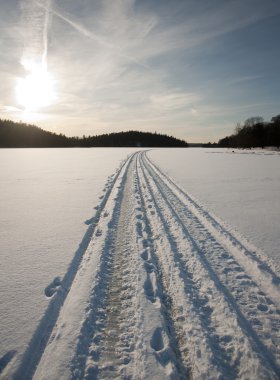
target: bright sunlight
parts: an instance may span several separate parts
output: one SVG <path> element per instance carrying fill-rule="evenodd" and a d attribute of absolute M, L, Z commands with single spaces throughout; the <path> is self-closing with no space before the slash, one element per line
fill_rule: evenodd
<path fill-rule="evenodd" d="M 29 74 L 24 78 L 19 78 L 18 81 L 16 90 L 17 98 L 19 104 L 24 107 L 26 112 L 35 112 L 42 108 L 51 104 L 55 99 L 55 95 L 53 86 L 54 82 L 51 76 L 48 72 L 46 67 L 42 64 L 37 64 L 33 62 L 24 62 L 23 65 Z"/>

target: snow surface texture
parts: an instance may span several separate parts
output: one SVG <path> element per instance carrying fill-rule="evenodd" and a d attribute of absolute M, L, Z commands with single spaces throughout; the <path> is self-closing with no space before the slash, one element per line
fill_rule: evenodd
<path fill-rule="evenodd" d="M 233 228 L 240 232 L 276 262 L 279 271 L 280 264 L 280 152 L 263 150 L 239 150 L 191 148 L 187 149 L 163 149 L 150 151 L 148 155 L 155 163 L 167 173 L 190 194 L 196 198 L 206 207 L 224 220 Z"/>
<path fill-rule="evenodd" d="M 0 149 L 0 325 L 0 370 L 8 362 L 15 363 L 25 348 L 49 303 L 51 295 L 58 289 L 60 279 L 53 280 L 57 277 L 62 279 L 80 244 L 86 240 L 87 230 L 91 228 L 91 220 L 107 188 L 106 181 L 118 168 L 121 162 L 134 149 Z"/>
<path fill-rule="evenodd" d="M 132 155 L 110 181 L 92 224 L 91 240 L 81 259 L 79 267 L 72 264 L 62 280 L 55 279 L 48 290 L 58 287 L 14 374 L 13 379 L 106 379 L 110 378 L 137 379 L 255 379 L 280 379 L 280 279 L 265 256 L 245 240 L 227 229 L 224 225 L 192 198 L 150 161 L 144 151 Z M 1 372 L 9 377 L 9 364 Z"/>

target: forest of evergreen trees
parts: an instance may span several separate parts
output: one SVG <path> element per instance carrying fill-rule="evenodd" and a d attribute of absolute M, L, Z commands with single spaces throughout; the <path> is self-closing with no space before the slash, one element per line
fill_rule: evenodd
<path fill-rule="evenodd" d="M 243 126 L 238 124 L 235 130 L 235 133 L 231 135 L 221 139 L 216 146 L 222 147 L 239 148 L 249 148 L 258 147 L 262 148 L 270 146 L 278 147 L 279 149 L 280 143 L 280 115 L 271 118 L 271 122 L 265 122 L 262 117 L 252 117 L 246 120 Z"/>
<path fill-rule="evenodd" d="M 169 136 L 156 133 L 152 133 L 135 131 L 127 131 L 129 132 L 124 132 L 105 134 L 91 137 L 91 136 L 81 139 L 82 146 L 88 147 L 92 146 L 99 147 L 187 147 L 188 145 L 185 141 Z"/>
<path fill-rule="evenodd" d="M 0 119 L 0 148 L 16 148 L 39 147 L 186 147 L 188 146 L 187 142 L 170 136 L 154 133 L 132 131 L 116 133 L 105 134 L 97 136 L 90 136 L 81 138 L 75 137 L 67 137 L 62 134 L 57 134 L 43 130 L 33 125 L 22 123 L 18 123 L 8 120 Z"/>
<path fill-rule="evenodd" d="M 96 136 L 90 136 L 81 138 L 77 137 L 67 137 L 62 134 L 57 134 L 43 130 L 37 126 L 0 119 L 0 148 L 16 148 L 39 147 L 188 147 L 187 142 L 173 137 L 156 133 L 133 131 L 105 134 Z M 204 147 L 250 148 L 271 146 L 280 147 L 280 115 L 271 118 L 271 122 L 265 122 L 262 117 L 252 117 L 246 120 L 243 125 L 239 124 L 237 125 L 233 134 L 220 139 L 218 143 L 213 143 L 203 144 Z"/>

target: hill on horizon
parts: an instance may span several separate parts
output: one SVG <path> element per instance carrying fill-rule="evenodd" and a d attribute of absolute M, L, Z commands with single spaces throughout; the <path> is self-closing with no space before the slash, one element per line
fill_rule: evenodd
<path fill-rule="evenodd" d="M 20 148 L 57 147 L 188 147 L 188 143 L 184 141 L 171 136 L 155 133 L 135 131 L 119 132 L 85 137 L 81 138 L 77 137 L 68 137 L 62 134 L 58 134 L 48 131 L 46 131 L 34 125 L 18 122 L 14 122 L 10 120 L 6 120 L 0 119 L 0 148 Z"/>

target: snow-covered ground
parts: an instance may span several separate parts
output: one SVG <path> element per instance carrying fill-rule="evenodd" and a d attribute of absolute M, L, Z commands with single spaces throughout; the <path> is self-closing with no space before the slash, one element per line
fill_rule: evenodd
<path fill-rule="evenodd" d="M 279 273 L 262 252 L 213 214 L 209 209 L 228 221 L 222 209 L 227 209 L 228 215 L 234 215 L 233 192 L 245 189 L 245 183 L 240 188 L 235 182 L 247 179 L 248 191 L 257 191 L 255 181 L 262 172 L 253 165 L 261 166 L 273 183 L 279 181 L 276 161 L 270 160 L 268 164 L 256 160 L 245 169 L 246 161 L 228 153 L 198 150 L 153 150 L 145 153 L 127 149 L 78 150 L 27 150 L 1 151 L 1 176 L 3 183 L 1 190 L 1 297 L 1 341 L 0 376 L 18 379 L 81 379 L 132 378 L 136 379 L 191 378 L 197 379 L 280 378 L 280 328 Z M 228 193 L 228 204 L 217 208 L 218 201 L 226 203 L 229 177 L 235 189 Z M 213 196 L 214 180 L 211 173 L 216 175 L 216 201 Z M 272 236 L 269 241 L 276 248 L 278 236 Z M 165 174 L 166 169 L 172 174 L 181 187 Z M 246 207 L 246 199 L 241 195 L 242 208 Z M 130 151 L 131 156 L 116 169 Z M 238 173 L 236 163 L 243 165 Z M 275 203 L 280 196 L 275 192 Z M 189 195 L 189 186 L 195 198 Z M 250 215 L 244 214 L 250 224 Z M 81 224 L 86 218 L 87 226 Z M 267 208 L 266 215 L 273 209 Z"/>
<path fill-rule="evenodd" d="M 89 226 L 85 222 L 93 217 L 97 211 L 93 208 L 99 204 L 107 178 L 115 172 L 122 161 L 133 149 L 0 149 L 0 323 L 0 371 L 2 360 L 8 352 L 8 359 L 23 352 L 40 320 L 49 302 L 43 291 L 55 277 L 63 277 Z"/>
<path fill-rule="evenodd" d="M 254 243 L 257 247 L 261 249 L 280 266 L 280 155 L 279 151 L 216 149 L 189 148 L 191 149 L 172 149 L 152 150 L 148 154 L 157 164 L 190 194 L 196 198 L 205 206 Z"/>

